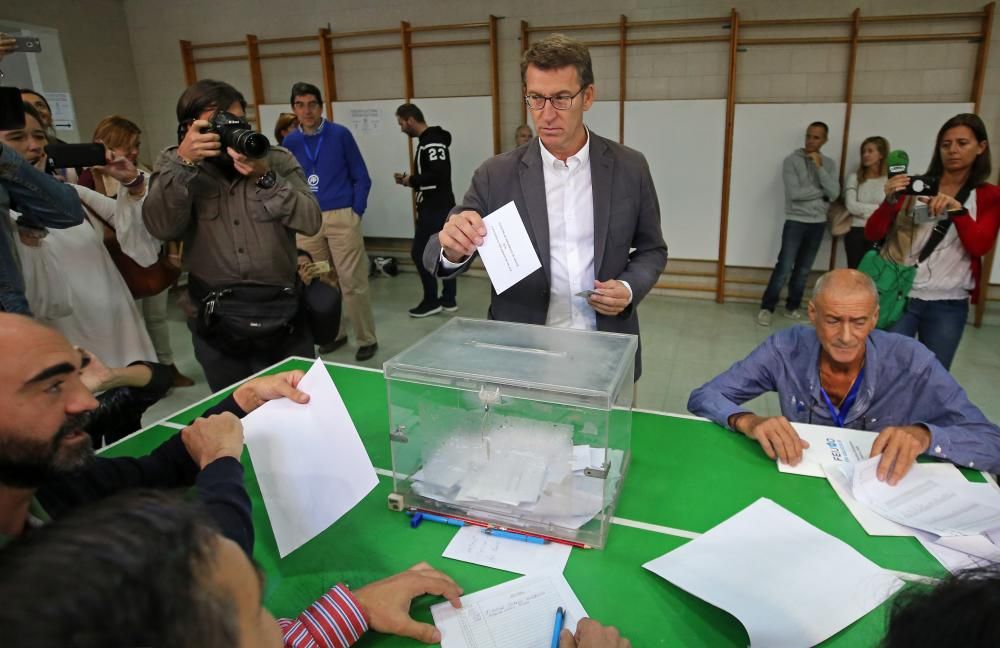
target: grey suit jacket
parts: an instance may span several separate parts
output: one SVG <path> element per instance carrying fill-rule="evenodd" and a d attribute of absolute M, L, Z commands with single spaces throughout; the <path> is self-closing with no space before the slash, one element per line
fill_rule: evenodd
<path fill-rule="evenodd" d="M 636 307 L 655 284 L 667 261 L 667 248 L 661 232 L 659 204 L 647 162 L 641 153 L 599 136 L 590 131 L 590 151 L 594 220 L 594 268 L 597 279 L 604 281 L 615 279 L 628 282 L 633 292 L 633 302 L 618 316 L 596 315 L 597 330 L 639 335 Z M 527 145 L 489 159 L 475 171 L 470 189 L 451 213 L 472 210 L 484 216 L 513 200 L 521 216 L 543 267 L 499 295 L 493 291 L 488 315 L 490 319 L 545 325 L 550 295 L 551 266 L 546 195 L 539 140 L 535 138 Z M 452 276 L 467 269 L 470 259 L 459 270 L 448 272 L 439 266 L 441 247 L 438 236 L 432 236 L 425 249 L 423 261 L 427 270 L 439 276 Z M 641 373 L 641 357 L 636 353 L 636 379 Z"/>

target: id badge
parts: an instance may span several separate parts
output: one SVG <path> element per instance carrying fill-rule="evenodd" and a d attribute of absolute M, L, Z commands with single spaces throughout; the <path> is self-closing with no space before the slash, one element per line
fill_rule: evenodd
<path fill-rule="evenodd" d="M 317 193 L 319 189 L 319 184 L 320 180 L 318 175 L 314 173 L 308 176 L 307 181 L 309 187 L 312 192 Z"/>

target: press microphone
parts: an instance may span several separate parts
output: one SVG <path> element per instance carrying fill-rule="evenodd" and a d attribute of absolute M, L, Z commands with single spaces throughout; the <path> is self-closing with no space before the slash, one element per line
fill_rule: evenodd
<path fill-rule="evenodd" d="M 888 177 L 890 178 L 899 175 L 906 174 L 908 169 L 909 157 L 907 153 L 902 150 L 892 150 L 887 157 Z"/>
<path fill-rule="evenodd" d="M 906 174 L 908 170 L 909 156 L 904 150 L 894 150 L 889 153 L 886 161 L 888 170 L 888 177 L 891 178 L 898 175 L 902 175 Z M 898 198 L 899 192 L 895 192 L 886 200 L 891 204 L 895 204 Z"/>

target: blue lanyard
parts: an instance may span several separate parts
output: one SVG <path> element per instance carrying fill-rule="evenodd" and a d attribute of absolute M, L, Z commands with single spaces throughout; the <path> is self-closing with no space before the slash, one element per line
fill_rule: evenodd
<path fill-rule="evenodd" d="M 833 404 L 828 394 L 821 386 L 820 391 L 827 405 L 834 423 L 839 427 L 843 428 L 845 423 L 846 416 L 856 399 L 864 374 L 864 366 L 862 366 L 839 410 Z"/>
<path fill-rule="evenodd" d="M 303 139 L 303 146 L 307 157 L 311 163 L 311 170 L 312 174 L 316 174 L 316 165 L 325 133 L 321 133 L 317 137 L 316 147 L 311 150 L 304 135 Z"/>

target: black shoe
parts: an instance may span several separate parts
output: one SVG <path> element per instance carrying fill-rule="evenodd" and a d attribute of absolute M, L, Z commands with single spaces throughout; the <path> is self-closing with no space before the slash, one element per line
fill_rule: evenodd
<path fill-rule="evenodd" d="M 323 355 L 331 353 L 345 345 L 349 339 L 345 336 L 330 343 L 318 346 L 318 351 L 320 355 Z"/>
<path fill-rule="evenodd" d="M 422 302 L 417 306 L 408 311 L 410 317 L 421 318 L 441 313 L 442 309 L 441 305 L 426 302 Z"/>
<path fill-rule="evenodd" d="M 373 357 L 378 349 L 378 345 L 377 342 L 372 344 L 360 347 L 355 356 L 357 361 L 364 361 Z"/>
<path fill-rule="evenodd" d="M 440 303 L 443 310 L 450 313 L 458 310 L 458 306 L 456 301 L 450 301 L 442 300 Z"/>

